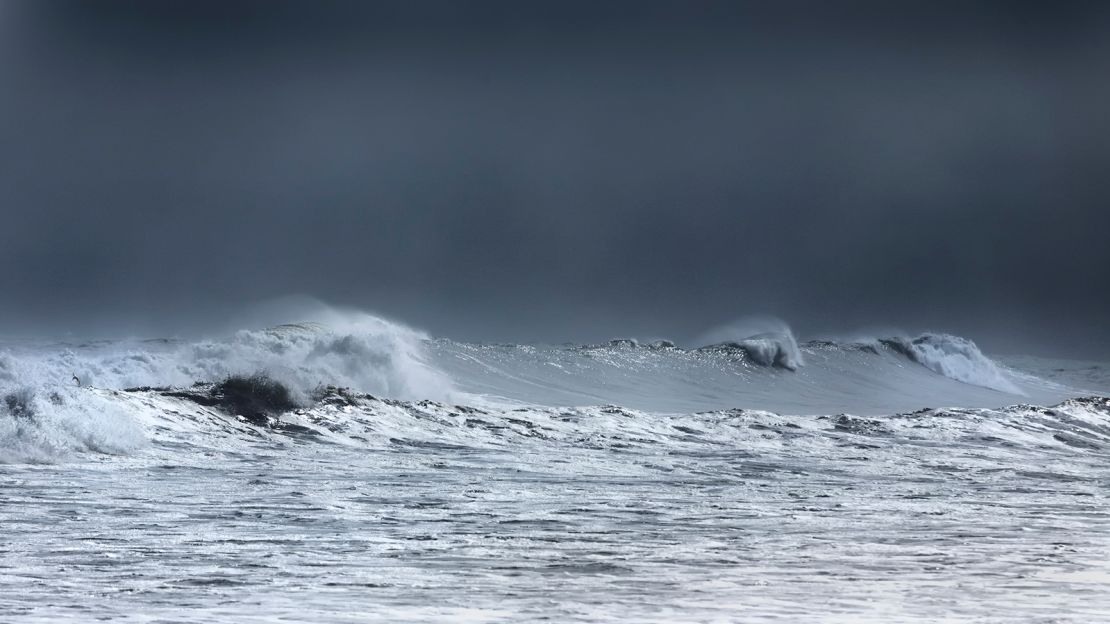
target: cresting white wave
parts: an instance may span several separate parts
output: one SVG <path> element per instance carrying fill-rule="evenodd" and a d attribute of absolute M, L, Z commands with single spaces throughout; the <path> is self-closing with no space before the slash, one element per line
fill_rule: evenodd
<path fill-rule="evenodd" d="M 792 330 L 785 322 L 777 318 L 756 316 L 743 318 L 709 332 L 701 337 L 700 344 L 708 348 L 719 347 L 730 347 L 742 349 L 757 364 L 795 370 L 804 365 L 804 357 Z"/>
<path fill-rule="evenodd" d="M 996 363 L 982 353 L 974 342 L 965 338 L 942 333 L 927 332 L 915 337 L 903 336 L 866 338 L 858 343 L 889 347 L 934 372 L 957 381 L 1021 396 L 1025 394 Z M 805 364 L 805 358 L 792 330 L 786 322 L 773 317 L 755 316 L 743 318 L 709 332 L 702 337 L 700 343 L 709 347 L 732 347 L 742 349 L 754 363 L 782 368 L 794 371 Z"/>
<path fill-rule="evenodd" d="M 197 381 L 211 381 L 235 374 L 247 375 L 262 372 L 286 385 L 303 399 L 319 384 L 338 384 L 369 392 L 398 398 L 448 400 L 453 392 L 450 380 L 423 361 L 422 346 L 427 336 L 415 330 L 367 314 L 330 311 L 310 321 L 281 325 L 259 330 L 242 330 L 225 339 L 180 343 L 169 341 L 128 342 L 61 346 L 56 349 L 0 353 L 0 384 L 49 388 L 78 385 L 112 388 L 143 386 L 185 386 Z"/>
<path fill-rule="evenodd" d="M 996 363 L 982 353 L 974 342 L 966 338 L 940 333 L 927 332 L 913 338 L 902 336 L 864 339 L 863 343 L 887 346 L 938 374 L 965 383 L 1019 395 L 1025 394 Z M 805 359 L 792 330 L 784 321 L 770 317 L 753 317 L 739 320 L 707 334 L 703 339 L 715 343 L 709 346 L 731 346 L 742 349 L 757 364 L 795 370 L 804 365 Z"/>
<path fill-rule="evenodd" d="M 957 381 L 1019 395 L 1026 395 L 997 364 L 982 353 L 974 342 L 965 338 L 944 334 L 927 333 L 913 339 L 899 338 L 882 339 L 883 342 L 933 371 Z"/>
<path fill-rule="evenodd" d="M 287 387 L 296 401 L 308 405 L 314 388 L 327 384 L 337 384 L 368 393 L 404 399 L 452 400 L 456 393 L 448 377 L 424 363 L 422 351 L 427 335 L 364 313 L 320 309 L 312 321 L 238 332 L 226 339 L 193 342 L 153 341 L 63 345 L 53 348 L 15 348 L 0 352 L 0 461 L 44 461 L 76 451 L 125 452 L 142 445 L 145 439 L 132 414 L 107 396 L 86 392 L 86 388 L 117 389 L 146 386 L 189 386 L 198 381 L 216 381 L 229 376 L 263 373 Z"/>
<path fill-rule="evenodd" d="M 709 333 L 698 346 L 683 349 L 666 340 L 642 345 L 629 339 L 591 347 L 546 347 L 538 345 L 482 345 L 432 339 L 420 332 L 367 314 L 320 308 L 306 322 L 235 332 L 229 338 L 194 342 L 156 341 L 0 347 L 0 461 L 51 461 L 75 452 L 126 453 L 144 446 L 150 436 L 151 414 L 135 412 L 166 407 L 164 402 L 136 401 L 117 391 L 137 387 L 189 387 L 198 382 L 215 382 L 233 375 L 264 374 L 288 388 L 294 403 L 310 409 L 328 385 L 410 403 L 427 400 L 501 412 L 612 404 L 650 414 L 682 414 L 736 408 L 815 416 L 831 414 L 881 415 L 927 407 L 949 406 L 995 408 L 1026 398 L 1045 405 L 1090 392 L 1061 384 L 1043 384 L 1033 375 L 1014 375 L 985 356 L 971 340 L 943 334 L 877 339 L 853 343 L 813 342 L 799 344 L 787 324 L 773 319 L 747 320 Z M 163 428 L 166 414 L 155 417 Z"/>
<path fill-rule="evenodd" d="M 0 357 L 0 433 L 0 463 L 49 463 L 86 451 L 107 454 L 125 454 L 148 445 L 147 434 L 128 407 L 111 397 L 97 395 L 75 387 L 36 388 L 27 386 L 3 387 L 3 378 L 7 372 L 4 359 Z"/>
<path fill-rule="evenodd" d="M 996 365 L 969 340 L 941 334 L 927 334 L 914 338 L 876 338 L 847 342 L 815 341 L 798 344 L 788 326 L 774 325 L 731 327 L 710 334 L 684 349 L 669 341 L 640 342 L 626 338 L 594 346 L 488 345 L 436 340 L 429 345 L 435 364 L 450 375 L 461 391 L 541 405 L 583 405 L 608 403 L 657 412 L 694 412 L 740 406 L 795 414 L 826 414 L 833 413 L 880 414 L 931 406 L 995 407 L 1019 400 L 1055 402 L 1095 388 L 1047 383 L 1032 374 L 1023 374 Z"/>

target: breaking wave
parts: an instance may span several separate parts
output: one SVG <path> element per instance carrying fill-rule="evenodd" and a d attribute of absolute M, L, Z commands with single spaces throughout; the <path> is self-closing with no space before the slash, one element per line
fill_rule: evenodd
<path fill-rule="evenodd" d="M 235 375 L 263 372 L 289 386 L 301 398 L 322 383 L 339 383 L 365 391 L 402 398 L 447 400 L 453 391 L 450 380 L 423 361 L 423 344 L 428 337 L 417 331 L 365 313 L 330 311 L 311 321 L 281 325 L 259 330 L 241 330 L 224 339 L 181 342 L 167 340 L 64 344 L 32 349 L 16 349 L 0 354 L 0 385 L 20 385 L 34 388 L 79 385 L 112 388 L 144 386 L 178 386 Z"/>
<path fill-rule="evenodd" d="M 1000 368 L 997 364 L 985 356 L 972 341 L 961 337 L 944 334 L 927 333 L 911 340 L 902 338 L 888 338 L 881 341 L 905 356 L 935 372 L 957 381 L 1019 395 L 1025 394 Z"/>
<path fill-rule="evenodd" d="M 79 451 L 122 453 L 143 445 L 146 439 L 131 410 L 120 406 L 113 396 L 87 391 L 95 388 L 180 387 L 261 373 L 281 384 L 296 402 L 310 404 L 314 390 L 329 383 L 352 387 L 364 392 L 406 399 L 450 400 L 456 393 L 450 379 L 423 361 L 425 334 L 368 314 L 320 308 L 311 321 L 236 332 L 225 339 L 188 342 L 165 340 L 42 345 L 16 345 L 0 352 L 0 461 L 47 461 Z"/>
<path fill-rule="evenodd" d="M 0 391 L 0 462 L 49 463 L 83 452 L 107 454 L 125 454 L 148 445 L 147 435 L 130 409 L 112 398 L 87 392 L 77 388 L 59 387 L 49 390 L 21 386 Z"/>
<path fill-rule="evenodd" d="M 907 413 L 924 407 L 995 410 L 1028 399 L 1046 406 L 1090 392 L 1090 388 L 1043 381 L 1034 374 L 1015 372 L 987 358 L 970 339 L 936 333 L 850 342 L 815 341 L 799 343 L 787 325 L 774 319 L 746 319 L 711 332 L 687 349 L 665 339 L 643 344 L 627 339 L 593 346 L 493 345 L 433 339 L 416 330 L 361 312 L 320 309 L 306 322 L 235 332 L 226 338 L 190 342 L 173 340 L 11 345 L 0 350 L 0 462 L 47 462 L 85 452 L 112 454 L 129 453 L 163 439 L 169 431 L 191 435 L 248 436 L 253 428 L 331 435 L 355 425 L 321 421 L 322 412 L 354 415 L 362 438 L 382 429 L 381 414 L 439 423 L 422 436 L 456 425 L 493 431 L 504 427 L 532 437 L 547 436 L 537 422 L 577 414 L 616 414 L 621 427 L 632 426 L 632 417 L 648 436 L 655 420 L 701 422 L 700 414 L 742 409 L 812 418 L 848 413 L 861 417 Z M 412 434 L 395 427 L 392 437 L 407 440 Z"/>
<path fill-rule="evenodd" d="M 784 321 L 771 317 L 746 317 L 714 330 L 703 336 L 701 342 L 706 345 L 703 349 L 738 349 L 746 353 L 751 361 L 764 366 L 772 366 L 794 371 L 804 364 L 804 359 L 792 330 Z"/>

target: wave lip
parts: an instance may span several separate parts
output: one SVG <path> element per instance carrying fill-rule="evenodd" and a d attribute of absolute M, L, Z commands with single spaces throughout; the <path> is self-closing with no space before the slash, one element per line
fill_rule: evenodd
<path fill-rule="evenodd" d="M 791 337 L 780 334 L 762 334 L 738 341 L 729 341 L 703 347 L 698 350 L 705 351 L 719 351 L 738 350 L 744 353 L 747 359 L 761 366 L 780 368 L 795 372 L 803 364 L 803 360 L 800 349 Z"/>
<path fill-rule="evenodd" d="M 701 343 L 709 346 L 702 348 L 715 350 L 731 348 L 743 351 L 752 362 L 760 365 L 780 368 L 795 371 L 804 364 L 804 357 L 791 328 L 784 321 L 771 317 L 748 317 L 719 328 L 705 335 Z"/>
<path fill-rule="evenodd" d="M 769 333 L 757 335 L 739 342 L 740 347 L 754 360 L 762 365 L 783 368 L 793 371 L 798 369 L 803 363 L 803 358 L 797 343 L 792 334 L 788 333 Z"/>
<path fill-rule="evenodd" d="M 899 337 L 881 339 L 882 344 L 937 373 L 949 378 L 965 383 L 1023 396 L 1026 395 L 1005 373 L 995 362 L 983 354 L 974 342 L 962 337 L 937 333 L 925 333 L 911 340 Z"/>

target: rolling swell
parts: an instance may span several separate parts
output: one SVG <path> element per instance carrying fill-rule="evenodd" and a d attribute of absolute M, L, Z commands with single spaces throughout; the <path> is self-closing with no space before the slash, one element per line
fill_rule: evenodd
<path fill-rule="evenodd" d="M 700 411 L 741 406 L 781 412 L 823 414 L 845 411 L 881 414 L 940 405 L 995 407 L 1024 400 L 1049 404 L 1096 388 L 1042 382 L 1036 376 L 1013 371 L 987 358 L 970 339 L 929 332 L 913 338 L 895 337 L 848 342 L 816 341 L 797 343 L 789 332 L 776 332 L 686 348 L 667 342 L 665 348 L 625 338 L 592 346 L 487 345 L 438 340 L 429 342 L 430 361 L 447 373 L 462 392 L 544 405 L 617 404 L 652 411 Z"/>

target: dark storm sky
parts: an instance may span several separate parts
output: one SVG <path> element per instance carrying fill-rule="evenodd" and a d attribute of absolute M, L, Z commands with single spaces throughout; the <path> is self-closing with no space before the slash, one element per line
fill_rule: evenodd
<path fill-rule="evenodd" d="M 262 299 L 300 293 L 376 311 L 444 336 L 493 340 L 590 340 L 620 335 L 688 337 L 747 313 L 778 314 L 805 336 L 875 325 L 963 332 L 1000 351 L 1024 344 L 1044 352 L 1092 355 L 1110 353 L 1110 12 L 1107 3 L 867 2 L 365 2 L 28 2 L 0 2 L 0 331 L 181 333 L 202 327 Z"/>

